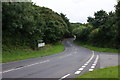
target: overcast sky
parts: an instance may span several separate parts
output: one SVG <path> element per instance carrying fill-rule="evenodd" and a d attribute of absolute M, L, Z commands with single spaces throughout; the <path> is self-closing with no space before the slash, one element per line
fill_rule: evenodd
<path fill-rule="evenodd" d="M 51 9 L 56 12 L 61 13 L 67 14 L 66 15 L 70 21 L 71 22 L 78 22 L 85 23 L 87 22 L 87 18 L 88 16 L 92 16 L 95 14 L 93 13 L 102 9 L 108 12 L 113 11 L 115 10 L 114 6 L 117 4 L 116 0 L 32 0 L 32 2 L 36 3 L 36 5 L 47 7 Z"/>

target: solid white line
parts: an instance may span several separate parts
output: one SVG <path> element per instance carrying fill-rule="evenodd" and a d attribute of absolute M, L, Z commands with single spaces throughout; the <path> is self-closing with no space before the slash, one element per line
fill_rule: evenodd
<path fill-rule="evenodd" d="M 82 72 L 80 71 L 76 71 L 75 74 L 80 74 Z"/>
<path fill-rule="evenodd" d="M 94 54 L 94 51 L 91 52 Z"/>
<path fill-rule="evenodd" d="M 94 62 L 94 64 L 97 64 L 99 58 L 98 54 Z"/>
<path fill-rule="evenodd" d="M 69 76 L 71 74 L 68 74 L 64 76 L 60 79 L 58 80 L 61 80 Z"/>
<path fill-rule="evenodd" d="M 91 52 L 93 53 L 91 57 L 86 63 L 89 63 L 94 57 L 94 51 Z"/>
<path fill-rule="evenodd" d="M 99 56 L 98 54 L 94 62 L 89 70 L 89 71 L 93 71 L 98 61 L 99 57 Z"/>
<path fill-rule="evenodd" d="M 95 61 L 94 64 L 97 64 L 97 61 Z"/>
<path fill-rule="evenodd" d="M 76 71 L 75 74 L 80 74 L 83 69 L 84 71 L 84 69 L 91 61 L 94 57 L 94 51 L 92 51 L 92 55 L 90 59 L 80 68 L 79 67 L 79 71 Z M 89 71 L 92 71 L 94 69 L 89 69 Z"/>
<path fill-rule="evenodd" d="M 7 70 L 2 72 L 2 73 L 6 73 L 11 71 L 18 70 L 23 68 L 28 67 L 39 64 L 47 62 L 51 61 L 50 60 L 47 60 L 40 62 L 28 65 L 18 68 Z M 0 71 L 0 73 L 1 73 L 1 72 Z"/>

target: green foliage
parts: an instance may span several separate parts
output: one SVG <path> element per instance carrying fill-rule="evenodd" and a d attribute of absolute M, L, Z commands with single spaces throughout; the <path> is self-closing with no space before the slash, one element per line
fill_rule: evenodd
<path fill-rule="evenodd" d="M 85 42 L 86 41 L 88 40 L 88 35 L 92 29 L 92 26 L 90 25 L 86 25 L 88 26 L 81 26 L 77 28 L 74 29 L 73 32 L 76 36 L 77 38 L 78 39 Z"/>
<path fill-rule="evenodd" d="M 84 80 L 84 78 L 86 78 L 96 78 L 91 80 L 97 80 L 97 78 L 104 78 L 102 79 L 107 78 L 105 80 L 108 78 L 108 80 L 111 78 L 114 78 L 112 79 L 117 78 L 119 78 L 118 74 L 119 72 L 118 71 L 120 70 L 118 70 L 120 67 L 120 66 L 116 66 L 112 67 L 109 67 L 97 70 L 94 70 L 96 71 L 86 73 L 78 77 L 79 78 L 81 78 L 82 79 L 83 77 L 83 79 Z M 75 79 L 73 80 L 77 80 L 77 78 Z M 118 79 L 114 79 L 117 80 L 118 80 Z"/>
<path fill-rule="evenodd" d="M 20 45 L 22 46 L 26 45 L 32 47 L 30 48 L 35 49 L 37 46 L 37 40 L 42 40 L 46 43 L 53 43 L 57 41 L 62 39 L 66 33 L 69 33 L 70 35 L 70 31 L 68 27 L 70 27 L 70 23 L 68 19 L 64 16 L 62 16 L 48 8 L 38 6 L 30 2 L 25 3 L 23 2 L 6 2 L 4 3 L 3 1 L 2 9 L 3 9 L 2 13 L 3 23 L 3 45 L 8 45 L 6 46 L 12 45 L 16 46 L 16 47 Z"/>
<path fill-rule="evenodd" d="M 107 13 L 107 12 L 102 10 L 98 11 L 95 14 L 94 12 L 94 17 L 88 17 L 88 20 L 86 20 L 90 23 L 84 24 L 84 28 L 83 26 L 78 27 L 80 28 L 75 28 L 74 30 L 74 34 L 77 35 L 77 39 L 83 42 L 86 42 L 91 44 L 92 45 L 100 47 L 105 47 L 114 48 L 118 49 L 120 46 L 118 45 L 120 45 L 119 41 L 120 37 L 119 39 L 120 35 L 119 31 L 120 29 L 119 30 L 120 23 L 119 25 L 120 17 L 119 19 L 120 15 L 120 10 L 119 10 L 120 8 L 119 7 L 120 3 L 119 5 L 120 1 L 116 7 L 116 12 L 111 12 Z M 88 25 L 92 25 L 92 27 L 88 27 Z"/>
<path fill-rule="evenodd" d="M 92 30 L 89 35 L 90 42 L 96 43 L 100 38 L 101 34 L 100 36 L 100 28 L 95 28 L 97 29 Z"/>
<path fill-rule="evenodd" d="M 91 24 L 92 24 L 94 28 L 103 27 L 105 27 L 104 23 L 105 24 L 106 23 L 108 16 L 108 14 L 103 10 L 99 10 L 101 11 L 98 11 L 95 13 L 94 14 L 95 17 L 94 18 L 90 17 L 89 16 L 87 21 Z"/>
<path fill-rule="evenodd" d="M 4 48 L 2 58 L 1 62 L 2 60 L 3 64 L 5 62 L 15 61 L 28 59 L 38 57 L 46 56 L 59 53 L 63 51 L 64 51 L 64 46 L 60 43 L 58 42 L 53 45 L 49 44 L 47 44 L 47 45 L 43 47 L 38 49 L 39 50 L 32 50 L 28 48 L 30 47 L 24 46 L 21 47 L 20 45 L 18 48 L 13 47 L 15 46 L 10 46 L 9 48 L 5 46 L 3 46 L 7 48 Z"/>
<path fill-rule="evenodd" d="M 120 0 L 116 6 L 116 27 L 115 28 L 117 29 L 116 33 L 117 31 L 116 39 L 115 40 L 117 45 L 117 49 L 118 47 L 120 50 L 120 40 L 119 42 L 120 38 Z"/>
<path fill-rule="evenodd" d="M 120 51 L 119 49 L 107 48 L 100 47 L 96 46 L 98 45 L 94 46 L 89 43 L 89 44 L 86 42 L 82 42 L 78 40 L 75 40 L 74 43 L 83 47 L 96 51 L 104 52 L 113 53 L 119 53 Z"/>
<path fill-rule="evenodd" d="M 65 27 L 66 31 L 65 32 L 64 37 L 69 38 L 69 37 L 73 37 L 72 28 L 72 26 L 70 22 L 68 21 L 70 20 L 66 17 L 67 16 L 62 13 L 60 13 L 60 15 L 65 22 L 67 26 Z"/>

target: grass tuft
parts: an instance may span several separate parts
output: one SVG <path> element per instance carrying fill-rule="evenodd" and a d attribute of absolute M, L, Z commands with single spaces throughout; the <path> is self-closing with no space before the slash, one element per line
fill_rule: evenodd
<path fill-rule="evenodd" d="M 77 40 L 75 40 L 74 43 L 83 47 L 96 51 L 104 52 L 113 53 L 118 53 L 120 51 L 118 49 L 106 48 L 102 48 L 89 45 L 90 44 L 83 43 Z"/>
<path fill-rule="evenodd" d="M 119 74 L 118 69 L 119 67 L 120 69 L 120 66 L 116 66 L 112 67 L 109 67 L 97 70 L 94 70 L 96 71 L 86 73 L 80 76 L 75 79 L 73 80 L 79 80 L 77 78 L 118 78 L 118 72 Z M 85 79 L 81 79 L 83 80 Z"/>
<path fill-rule="evenodd" d="M 60 43 L 55 43 L 54 45 L 48 44 L 44 47 L 40 48 L 37 50 L 31 50 L 31 49 L 26 47 L 20 48 L 15 48 L 13 47 L 9 48 L 5 48 L 2 53 L 2 61 L 3 63 L 13 61 L 23 60 L 32 58 L 46 56 L 59 53 L 64 51 L 64 46 Z"/>

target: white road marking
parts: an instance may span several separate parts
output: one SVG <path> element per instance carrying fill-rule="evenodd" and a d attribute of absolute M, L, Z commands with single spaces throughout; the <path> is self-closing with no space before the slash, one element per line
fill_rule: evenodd
<path fill-rule="evenodd" d="M 85 63 L 88 64 L 89 64 L 90 61 L 89 61 L 87 62 Z"/>
<path fill-rule="evenodd" d="M 95 66 L 91 66 L 91 68 L 95 68 Z"/>
<path fill-rule="evenodd" d="M 94 62 L 94 64 L 97 64 L 99 58 L 98 54 Z"/>
<path fill-rule="evenodd" d="M 9 72 L 14 70 L 16 69 L 12 69 L 2 72 L 3 73 Z"/>
<path fill-rule="evenodd" d="M 86 66 L 89 64 L 84 64 Z"/>
<path fill-rule="evenodd" d="M 60 79 L 58 80 L 61 80 L 69 76 L 71 74 L 68 74 L 64 76 Z"/>
<path fill-rule="evenodd" d="M 87 66 L 82 66 L 84 68 Z"/>
<path fill-rule="evenodd" d="M 92 64 L 94 66 L 97 64 Z"/>
<path fill-rule="evenodd" d="M 61 59 L 72 55 L 74 54 L 70 54 L 66 55 L 59 57 Z"/>
<path fill-rule="evenodd" d="M 79 70 L 81 71 L 85 68 L 81 68 Z"/>
<path fill-rule="evenodd" d="M 98 54 L 94 62 L 89 70 L 89 71 L 93 71 L 95 67 L 97 64 L 99 57 L 99 56 Z"/>
<path fill-rule="evenodd" d="M 94 54 L 94 51 L 91 52 Z"/>
<path fill-rule="evenodd" d="M 97 61 L 95 61 L 94 64 L 97 64 Z"/>
<path fill-rule="evenodd" d="M 93 71 L 95 69 L 91 69 L 90 67 L 89 71 Z"/>
<path fill-rule="evenodd" d="M 94 51 L 91 52 L 93 53 L 90 59 L 80 68 L 79 69 L 79 70 L 74 73 L 76 74 L 80 74 L 83 69 L 84 71 L 84 69 L 91 61 L 94 57 Z M 90 70 L 91 70 L 91 69 L 90 68 Z"/>
<path fill-rule="evenodd" d="M 6 73 L 11 71 L 18 70 L 23 68 L 28 67 L 39 64 L 49 62 L 51 60 L 46 60 L 41 62 L 40 62 L 28 65 L 18 68 L 8 70 L 1 72 L 0 73 Z"/>
<path fill-rule="evenodd" d="M 75 74 L 80 74 L 82 72 L 80 71 L 76 71 Z"/>

